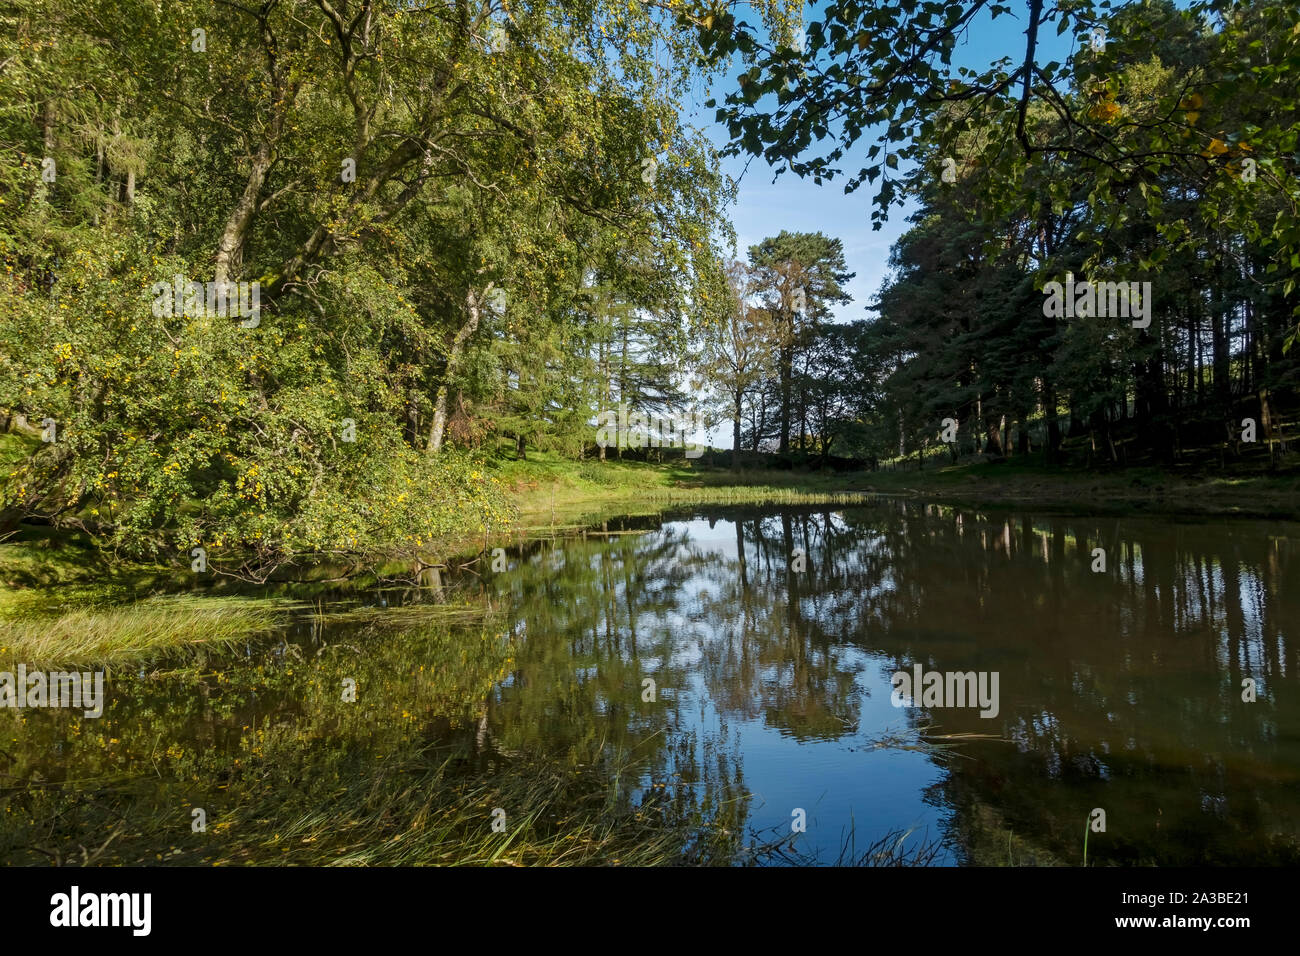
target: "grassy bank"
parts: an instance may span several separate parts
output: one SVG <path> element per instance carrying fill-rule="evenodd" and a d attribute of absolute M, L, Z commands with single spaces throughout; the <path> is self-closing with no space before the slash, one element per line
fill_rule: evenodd
<path fill-rule="evenodd" d="M 1300 518 L 1300 474 L 1218 473 L 1206 470 L 1141 467 L 1103 471 L 1087 471 L 1019 462 L 962 464 L 908 471 L 802 472 L 760 469 L 729 470 L 678 461 L 661 464 L 623 461 L 577 463 L 539 454 L 526 461 L 502 462 L 500 475 L 518 507 L 520 524 L 526 530 L 571 526 L 614 514 L 643 514 L 698 504 L 853 503 L 881 494 L 926 497 L 975 506 L 1029 506 L 1037 509 L 1115 513 Z"/>
<path fill-rule="evenodd" d="M 524 461 L 496 460 L 490 468 L 506 490 L 515 515 L 505 528 L 447 536 L 422 554 L 423 566 L 538 534 L 560 533 L 593 526 L 619 515 L 649 515 L 704 505 L 861 504 L 880 496 L 918 497 L 981 508 L 1013 507 L 1045 512 L 1211 516 L 1300 519 L 1300 470 L 1279 474 L 1143 467 L 1097 471 L 1047 467 L 1018 461 L 953 465 L 907 471 L 803 472 L 762 469 L 733 470 L 679 460 L 659 464 L 618 460 L 577 462 L 538 452 Z M 38 526 L 24 526 L 18 535 L 0 544 L 0 620 L 21 618 L 25 613 L 122 605 L 145 597 L 202 587 L 209 596 L 249 597 L 249 587 L 217 574 L 197 580 L 180 556 L 174 566 L 130 564 L 96 548 L 85 535 Z M 414 578 L 411 559 L 394 559 L 388 564 L 303 564 L 286 572 L 296 583 L 292 597 L 301 600 L 342 587 L 361 588 L 388 579 Z M 82 651 L 151 644 L 154 624 L 142 621 L 138 626 L 103 613 L 94 620 L 69 619 L 62 631 L 78 630 L 101 636 L 86 638 Z M 181 634 L 188 629 L 173 609 L 160 608 L 149 615 Z M 12 636 L 11 644 L 36 647 L 34 634 Z"/>
<path fill-rule="evenodd" d="M 510 460 L 498 463 L 500 479 L 507 488 L 517 511 L 517 527 L 523 532 L 585 527 L 611 516 L 654 514 L 676 508 L 710 504 L 804 504 L 826 502 L 849 504 L 867 501 L 870 493 L 845 481 L 843 476 L 767 471 L 733 471 L 703 467 L 697 462 L 674 461 L 661 464 L 618 460 L 576 462 L 545 454 L 532 454 L 527 461 Z"/>

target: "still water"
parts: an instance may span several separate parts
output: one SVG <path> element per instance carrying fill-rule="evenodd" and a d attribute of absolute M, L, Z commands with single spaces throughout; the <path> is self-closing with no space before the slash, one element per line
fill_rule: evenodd
<path fill-rule="evenodd" d="M 316 862 L 310 846 L 278 844 L 327 797 L 370 780 L 372 791 L 406 786 L 395 766 L 430 747 L 488 774 L 523 759 L 588 770 L 608 799 L 730 833 L 748 847 L 781 843 L 778 851 L 742 858 L 769 863 L 848 861 L 882 839 L 948 865 L 1081 865 L 1086 831 L 1088 865 L 1294 864 L 1300 861 L 1300 526 L 1276 522 L 1080 517 L 966 509 L 885 498 L 874 505 L 729 509 L 611 522 L 580 535 L 530 541 L 504 553 L 464 556 L 440 575 L 441 590 L 418 587 L 322 594 L 274 638 L 181 663 L 115 669 L 105 718 L 85 722 L 58 712 L 28 713 L 5 747 L 9 778 L 40 781 L 47 797 L 10 791 L 11 815 L 33 820 L 0 844 L 11 862 L 42 862 L 24 847 L 98 845 L 113 818 L 135 842 L 103 851 L 100 862 L 211 862 L 187 826 L 194 806 L 212 820 L 211 843 L 260 827 L 267 839 L 236 854 L 248 861 Z M 972 672 L 997 692 L 993 707 L 965 706 L 895 695 L 891 677 Z M 491 618 L 422 618 L 421 606 L 465 599 L 492 604 Z M 356 703 L 338 703 L 343 679 L 356 681 Z"/>

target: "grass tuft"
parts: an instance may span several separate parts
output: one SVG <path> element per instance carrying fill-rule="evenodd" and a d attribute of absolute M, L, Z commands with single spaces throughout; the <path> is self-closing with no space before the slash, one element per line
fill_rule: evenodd
<path fill-rule="evenodd" d="M 48 617 L 29 617 L 18 620 L 0 620 L 0 651 L 27 662 L 70 664 L 108 663 L 136 659 L 180 647 L 223 644 L 268 633 L 282 621 L 286 602 L 273 599 L 252 599 L 184 596 L 148 599 L 128 606 L 83 608 Z"/>

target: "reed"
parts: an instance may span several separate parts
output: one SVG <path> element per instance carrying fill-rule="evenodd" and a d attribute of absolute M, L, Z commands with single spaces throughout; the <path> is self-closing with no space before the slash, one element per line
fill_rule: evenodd
<path fill-rule="evenodd" d="M 25 616 L 16 620 L 0 620 L 0 652 L 30 663 L 91 664 L 128 661 L 179 648 L 206 645 L 221 645 L 271 632 L 282 620 L 288 602 L 272 599 L 179 596 L 152 598 L 122 606 L 80 608 L 53 615 Z"/>

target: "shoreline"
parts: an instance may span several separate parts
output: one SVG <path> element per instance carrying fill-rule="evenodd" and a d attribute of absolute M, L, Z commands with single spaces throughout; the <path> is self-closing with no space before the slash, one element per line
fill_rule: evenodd
<path fill-rule="evenodd" d="M 1300 520 L 1300 473 L 1272 475 L 1183 474 L 1152 468 L 1133 468 L 1104 472 L 1084 472 L 1008 463 L 947 466 L 925 471 L 828 473 L 713 469 L 619 462 L 616 467 L 641 478 L 637 491 L 629 491 L 624 483 L 605 488 L 582 481 L 573 468 L 557 467 L 548 475 L 533 472 L 530 486 L 510 489 L 522 526 L 528 531 L 549 526 L 549 499 L 554 500 L 555 525 L 571 526 L 576 517 L 648 514 L 684 506 L 841 502 L 843 498 L 900 497 L 935 500 L 962 506 L 1029 509 L 1059 513 L 1184 517 L 1208 517 Z M 509 476 L 511 462 L 502 470 Z"/>
<path fill-rule="evenodd" d="M 413 554 L 376 555 L 353 566 L 357 574 L 388 576 L 393 569 L 439 567 L 459 558 L 557 532 L 578 533 L 619 517 L 644 517 L 702 507 L 759 507 L 823 505 L 868 506 L 875 497 L 929 500 L 960 507 L 1115 517 L 1210 518 L 1300 521 L 1300 471 L 1275 475 L 1181 474 L 1153 468 L 1132 468 L 1107 472 L 1082 472 L 1013 463 L 983 463 L 904 472 L 807 472 L 727 469 L 686 465 L 679 461 L 658 464 L 622 461 L 578 462 L 536 455 L 526 462 L 497 462 L 492 465 L 507 490 L 513 514 L 507 527 L 454 533 Z M 115 559 L 76 533 L 42 526 L 26 526 L 23 534 L 0 543 L 0 584 L 18 591 L 67 587 L 101 590 L 119 577 L 132 576 L 148 591 L 172 591 L 189 578 L 184 567 Z M 303 554 L 299 570 L 330 565 Z"/>

